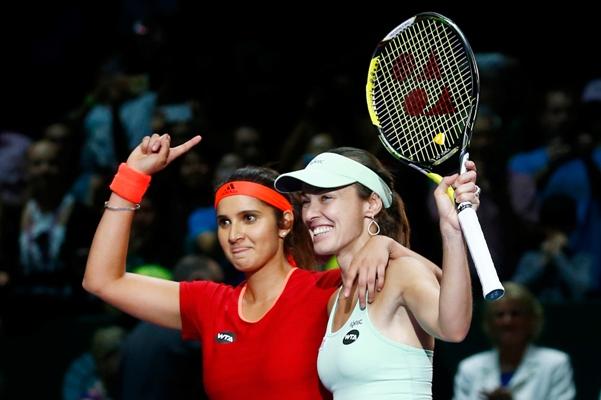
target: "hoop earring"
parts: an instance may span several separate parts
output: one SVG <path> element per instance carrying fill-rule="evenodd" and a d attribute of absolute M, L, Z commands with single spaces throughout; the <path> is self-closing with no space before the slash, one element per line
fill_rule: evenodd
<path fill-rule="evenodd" d="M 368 234 L 371 236 L 377 236 L 380 232 L 380 227 L 376 220 L 372 217 L 367 217 L 371 219 L 371 220 L 367 228 Z M 372 226 L 374 226 L 374 224 L 376 228 L 375 232 L 372 232 Z"/>

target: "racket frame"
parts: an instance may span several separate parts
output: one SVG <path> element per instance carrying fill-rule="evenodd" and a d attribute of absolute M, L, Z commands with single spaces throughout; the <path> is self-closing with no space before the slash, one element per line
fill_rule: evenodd
<path fill-rule="evenodd" d="M 465 163 L 470 155 L 468 151 L 474 124 L 478 112 L 480 82 L 476 59 L 471 47 L 464 34 L 455 23 L 448 18 L 440 14 L 432 12 L 425 12 L 416 15 L 400 24 L 387 34 L 374 51 L 370 64 L 366 88 L 366 98 L 370 117 L 372 122 L 378 129 L 378 138 L 386 150 L 399 161 L 427 176 L 431 180 L 438 184 L 442 181 L 442 176 L 432 171 L 433 167 L 440 165 L 459 151 L 460 173 L 466 172 Z M 470 97 L 471 101 L 467 117 L 463 119 L 464 125 L 460 144 L 456 143 L 434 160 L 427 163 L 414 161 L 402 154 L 389 143 L 381 125 L 375 105 L 374 94 L 374 84 L 380 65 L 380 55 L 388 42 L 395 39 L 401 32 L 424 19 L 434 19 L 450 27 L 461 41 L 469 65 L 472 81 Z M 482 285 L 484 298 L 488 300 L 495 300 L 501 298 L 504 293 L 504 289 L 498 278 L 478 220 L 471 203 L 466 202 L 456 205 L 461 226 Z M 454 204 L 454 191 L 450 186 L 447 192 Z"/>

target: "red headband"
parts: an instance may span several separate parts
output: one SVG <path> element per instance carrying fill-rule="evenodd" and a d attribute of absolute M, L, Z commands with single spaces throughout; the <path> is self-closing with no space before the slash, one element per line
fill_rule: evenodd
<path fill-rule="evenodd" d="M 235 195 L 245 195 L 253 197 L 263 201 L 277 208 L 282 211 L 292 211 L 292 205 L 284 196 L 274 190 L 267 187 L 261 184 L 247 181 L 233 181 L 224 184 L 216 191 L 214 207 L 217 208 L 218 204 L 223 198 Z"/>

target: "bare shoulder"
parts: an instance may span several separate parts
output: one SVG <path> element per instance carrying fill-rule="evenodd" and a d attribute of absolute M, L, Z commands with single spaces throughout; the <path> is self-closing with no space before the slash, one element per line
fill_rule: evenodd
<path fill-rule="evenodd" d="M 413 278 L 422 278 L 429 276 L 436 278 L 435 272 L 431 266 L 427 264 L 419 258 L 409 255 L 408 255 L 390 261 L 387 271 L 387 277 L 389 276 L 395 279 L 400 279 L 405 280 Z"/>
<path fill-rule="evenodd" d="M 419 258 L 411 256 L 397 258 L 391 261 L 387 270 L 383 291 L 388 296 L 393 296 L 401 304 L 405 304 L 407 297 L 416 292 L 435 290 L 439 287 L 439 279 L 434 268 Z"/>

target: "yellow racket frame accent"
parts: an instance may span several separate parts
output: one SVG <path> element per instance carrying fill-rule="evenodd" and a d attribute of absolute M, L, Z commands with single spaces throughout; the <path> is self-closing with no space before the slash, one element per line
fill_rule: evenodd
<path fill-rule="evenodd" d="M 440 184 L 443 178 L 441 175 L 431 172 L 425 172 L 425 175 L 437 184 Z M 455 199 L 454 195 L 454 191 L 452 187 L 450 185 L 447 190 L 447 194 L 451 201 L 454 203 Z"/>
<path fill-rule="evenodd" d="M 371 60 L 369 69 L 368 73 L 368 77 L 366 87 L 366 98 L 368 107 L 368 111 L 372 122 L 376 127 L 381 127 L 379 120 L 374 108 L 373 93 L 373 85 L 375 74 L 376 69 L 377 71 L 379 61 L 379 57 L 376 57 Z"/>

